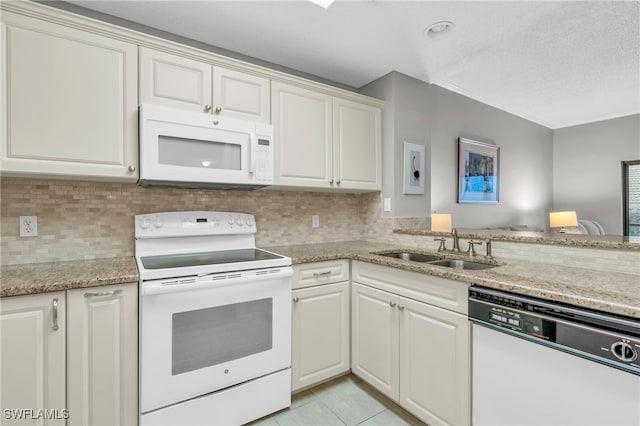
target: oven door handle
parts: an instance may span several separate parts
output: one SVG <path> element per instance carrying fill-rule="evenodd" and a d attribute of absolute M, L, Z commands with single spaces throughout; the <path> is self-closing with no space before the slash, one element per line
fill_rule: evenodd
<path fill-rule="evenodd" d="M 257 283 L 269 280 L 274 280 L 292 277 L 294 272 L 291 267 L 284 267 L 276 270 L 251 271 L 247 273 L 236 273 L 208 275 L 190 279 L 142 283 L 141 288 L 141 296 L 161 295 L 166 294 L 197 290 L 203 290 L 230 285 L 236 286 L 242 284 Z"/>

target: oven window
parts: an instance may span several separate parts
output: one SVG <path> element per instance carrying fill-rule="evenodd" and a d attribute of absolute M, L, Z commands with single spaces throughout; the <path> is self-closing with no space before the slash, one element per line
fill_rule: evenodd
<path fill-rule="evenodd" d="M 273 299 L 263 299 L 173 314 L 172 323 L 172 375 L 180 374 L 241 358 L 272 349 L 273 307 Z"/>
<path fill-rule="evenodd" d="M 241 170 L 241 145 L 211 141 L 207 141 L 160 135 L 159 138 L 159 163 L 178 166 L 231 170 Z"/>

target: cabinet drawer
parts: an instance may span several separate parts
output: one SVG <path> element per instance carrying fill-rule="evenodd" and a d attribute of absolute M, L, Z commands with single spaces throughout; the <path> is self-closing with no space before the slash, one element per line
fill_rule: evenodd
<path fill-rule="evenodd" d="M 324 284 L 334 283 L 344 281 L 348 281 L 350 273 L 348 260 L 338 260 L 334 261 L 329 261 L 295 265 L 293 267 L 294 272 L 293 283 L 293 289 L 304 288 Z"/>
<path fill-rule="evenodd" d="M 468 310 L 467 305 L 469 284 L 455 280 L 373 264 L 355 261 L 352 264 L 352 281 L 397 294 L 415 300 L 423 302 L 459 313 L 466 315 Z"/>

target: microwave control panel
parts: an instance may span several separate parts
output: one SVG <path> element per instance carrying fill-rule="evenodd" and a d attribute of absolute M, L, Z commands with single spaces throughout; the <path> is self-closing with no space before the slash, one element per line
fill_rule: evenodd
<path fill-rule="evenodd" d="M 262 183 L 269 184 L 273 183 L 273 148 L 271 139 L 262 137 L 259 136 L 257 140 L 256 155 L 256 183 Z"/>

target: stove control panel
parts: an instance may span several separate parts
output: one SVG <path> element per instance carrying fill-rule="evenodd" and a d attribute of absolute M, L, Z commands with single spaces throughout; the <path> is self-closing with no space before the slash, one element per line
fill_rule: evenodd
<path fill-rule="evenodd" d="M 222 235 L 255 234 L 257 230 L 254 216 L 246 213 L 230 212 L 196 211 L 186 211 L 182 212 L 165 212 L 137 215 L 135 217 L 135 239 L 205 235 Z"/>

